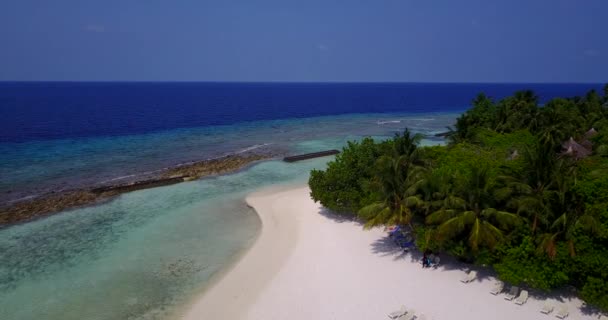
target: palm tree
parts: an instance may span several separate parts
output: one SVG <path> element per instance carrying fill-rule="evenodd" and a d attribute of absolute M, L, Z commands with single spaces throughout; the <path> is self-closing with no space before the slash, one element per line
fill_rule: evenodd
<path fill-rule="evenodd" d="M 545 252 L 553 260 L 557 253 L 557 244 L 560 242 L 566 242 L 570 256 L 574 257 L 576 254 L 574 232 L 579 229 L 595 235 L 599 233 L 599 226 L 601 225 L 596 213 L 592 210 L 585 210 L 581 207 L 575 208 L 569 206 L 555 219 L 551 225 L 550 230 L 540 236 L 539 252 Z"/>
<path fill-rule="evenodd" d="M 419 185 L 418 192 L 423 202 L 421 209 L 424 216 L 426 216 L 444 206 L 450 200 L 454 183 L 454 175 L 448 174 L 432 170 L 425 172 L 424 182 Z"/>
<path fill-rule="evenodd" d="M 538 98 L 531 90 L 517 91 L 512 97 L 508 97 L 500 101 L 499 106 L 496 113 L 497 119 L 496 131 L 503 132 L 512 132 L 512 131 L 526 128 L 537 127 L 536 119 Z"/>
<path fill-rule="evenodd" d="M 449 145 L 453 145 L 459 143 L 460 143 L 466 140 L 466 134 L 461 130 L 455 129 L 450 126 L 446 126 L 447 132 L 445 133 L 445 137 L 449 144 Z"/>
<path fill-rule="evenodd" d="M 554 192 L 552 188 L 556 176 L 556 172 L 561 172 L 563 160 L 558 160 L 553 156 L 552 147 L 539 141 L 533 148 L 525 148 L 523 151 L 525 167 L 521 174 L 513 176 L 504 175 L 500 177 L 506 187 L 500 190 L 501 198 L 508 198 L 512 195 L 516 196 L 509 202 L 509 206 L 517 208 L 517 214 L 526 214 L 531 217 L 531 232 L 535 233 L 539 226 L 547 224 L 551 211 L 550 205 Z"/>
<path fill-rule="evenodd" d="M 465 182 L 445 201 L 445 206 L 426 217 L 427 224 L 438 224 L 437 231 L 438 240 L 443 242 L 466 234 L 468 243 L 473 252 L 477 252 L 481 245 L 491 249 L 504 238 L 504 232 L 519 224 L 520 220 L 519 216 L 509 212 L 497 210 L 494 206 L 496 186 L 489 176 L 488 167 L 473 167 Z"/>
<path fill-rule="evenodd" d="M 539 126 L 538 119 L 538 108 L 537 108 L 539 97 L 535 95 L 533 91 L 529 90 L 525 90 L 523 91 L 519 91 L 514 94 L 515 103 L 514 104 L 514 115 L 516 119 L 516 128 L 521 129 L 526 128 L 532 131 Z"/>
<path fill-rule="evenodd" d="M 576 230 L 582 230 L 595 235 L 599 233 L 601 223 L 595 210 L 591 209 L 585 209 L 582 199 L 578 199 L 568 191 L 574 184 L 571 177 L 566 174 L 556 174 L 555 181 L 556 189 L 554 201 L 556 207 L 555 211 L 559 213 L 550 226 L 549 230 L 540 236 L 540 240 L 539 251 L 544 251 L 551 259 L 555 258 L 557 251 L 557 244 L 560 242 L 565 242 L 572 257 L 576 255 L 574 234 Z"/>
<path fill-rule="evenodd" d="M 584 124 L 585 120 L 579 113 L 574 102 L 570 100 L 557 98 L 550 101 L 538 114 L 539 124 L 539 128 L 538 132 L 540 136 L 541 142 L 550 145 L 554 147 L 558 146 L 566 139 L 570 136 L 575 135 L 578 130 L 582 127 L 586 127 Z"/>
<path fill-rule="evenodd" d="M 469 139 L 473 137 L 477 128 L 491 128 L 494 126 L 495 116 L 495 107 L 491 99 L 481 92 L 472 102 L 473 107 L 459 117 L 458 118 L 455 124 L 456 131 L 450 127 L 448 127 L 448 137 L 453 138 L 450 139 L 452 143 Z"/>
<path fill-rule="evenodd" d="M 366 221 L 365 227 L 369 228 L 379 225 L 398 225 L 409 224 L 413 216 L 413 209 L 421 205 L 422 201 L 417 194 L 417 190 L 424 180 L 424 168 L 420 163 L 417 145 L 422 136 L 414 135 L 406 129 L 403 135 L 396 135 L 393 141 L 393 154 L 380 157 L 375 165 L 377 171 L 374 182 L 381 191 L 382 199 L 359 210 L 359 216 Z"/>

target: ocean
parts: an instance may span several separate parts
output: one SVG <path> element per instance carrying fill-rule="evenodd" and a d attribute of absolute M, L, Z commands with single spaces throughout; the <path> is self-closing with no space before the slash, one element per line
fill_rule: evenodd
<path fill-rule="evenodd" d="M 343 147 L 346 142 L 368 136 L 382 140 L 406 128 L 427 135 L 424 145 L 441 144 L 442 140 L 432 136 L 448 127 L 480 91 L 499 99 L 519 89 L 534 89 L 543 102 L 552 97 L 581 95 L 590 89 L 601 90 L 601 84 L 459 84 L 381 83 L 359 84 L 325 83 L 0 83 L 0 203 L 5 204 L 46 193 L 136 178 L 177 164 L 259 149 L 282 154 L 291 154 Z M 260 229 L 259 219 L 244 203 L 245 194 L 267 186 L 305 183 L 312 168 L 324 168 L 330 157 L 288 164 L 276 159 L 261 162 L 235 173 L 124 194 L 99 205 L 69 210 L 32 222 L 0 229 L 0 319 L 167 319 L 201 292 L 213 277 L 230 265 L 255 239 Z"/>

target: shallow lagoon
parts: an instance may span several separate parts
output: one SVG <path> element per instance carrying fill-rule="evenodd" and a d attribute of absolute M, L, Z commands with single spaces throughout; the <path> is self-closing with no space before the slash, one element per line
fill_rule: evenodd
<path fill-rule="evenodd" d="M 244 202 L 245 194 L 268 185 L 306 183 L 310 169 L 324 167 L 331 156 L 289 164 L 275 160 L 258 163 L 237 173 L 124 194 L 101 205 L 72 210 L 33 222 L 0 230 L 0 319 L 164 319 L 201 291 L 212 277 L 227 266 L 254 241 L 260 227 L 258 217 Z M 407 125 L 419 132 L 432 133 L 451 123 L 453 116 L 430 117 L 395 115 L 383 115 L 382 119 L 393 121 L 388 125 L 378 124 L 378 115 L 353 115 L 300 120 L 279 126 L 280 135 L 258 132 L 242 137 L 250 144 L 264 138 L 263 143 L 273 143 L 295 153 L 342 147 L 348 141 L 366 136 L 387 137 Z M 184 133 L 179 131 L 161 147 L 169 149 L 171 141 Z M 258 125 L 258 131 L 277 130 L 276 128 Z M 428 139 L 425 144 L 439 143 Z"/>

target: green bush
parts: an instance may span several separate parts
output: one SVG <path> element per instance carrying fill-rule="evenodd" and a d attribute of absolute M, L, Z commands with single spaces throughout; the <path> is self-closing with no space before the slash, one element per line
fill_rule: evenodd
<path fill-rule="evenodd" d="M 596 278 L 591 276 L 587 278 L 585 284 L 582 289 L 580 293 L 582 298 L 589 303 L 598 307 L 605 310 L 608 310 L 608 280 Z"/>
<path fill-rule="evenodd" d="M 519 245 L 508 249 L 501 262 L 494 265 L 500 279 L 515 285 L 525 284 L 532 287 L 547 290 L 559 287 L 567 284 L 569 279 L 568 274 L 569 267 L 566 248 L 562 246 L 558 249 L 558 254 L 556 259 L 552 261 L 545 256 L 539 254 L 537 247 L 530 236 L 526 236 Z"/>
<path fill-rule="evenodd" d="M 347 146 L 343 148 L 342 152 L 336 156 L 334 161 L 329 162 L 326 170 L 312 170 L 309 180 L 309 184 L 311 191 L 311 196 L 316 202 L 320 202 L 323 206 L 339 213 L 348 214 L 354 214 L 363 206 L 372 202 L 375 198 L 374 192 L 368 187 L 373 174 L 373 171 L 376 160 L 382 153 L 387 148 L 386 143 L 375 143 L 373 139 L 369 138 L 365 138 L 360 142 L 349 142 Z"/>

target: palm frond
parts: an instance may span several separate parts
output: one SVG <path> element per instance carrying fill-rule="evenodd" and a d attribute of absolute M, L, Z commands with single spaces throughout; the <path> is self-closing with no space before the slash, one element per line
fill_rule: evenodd
<path fill-rule="evenodd" d="M 413 212 L 408 208 L 404 206 L 401 206 L 398 211 L 399 212 L 393 212 L 389 218 L 386 222 L 386 224 L 393 225 L 402 225 L 409 224 L 411 221 L 413 217 Z"/>
<path fill-rule="evenodd" d="M 368 220 L 367 221 L 364 225 L 364 229 L 369 229 L 374 227 L 377 226 L 385 224 L 390 220 L 391 216 L 391 211 L 389 207 L 385 207 L 385 208 L 381 210 L 375 215 Z"/>
<path fill-rule="evenodd" d="M 552 223 L 551 228 L 553 230 L 558 230 L 563 231 L 567 229 L 568 220 L 568 216 L 565 212 L 561 215 Z"/>
<path fill-rule="evenodd" d="M 481 230 L 482 230 L 480 239 L 483 244 L 491 249 L 493 249 L 504 237 L 503 232 L 498 228 L 492 224 L 486 221 L 481 222 Z"/>
<path fill-rule="evenodd" d="M 559 235 L 559 231 L 558 233 L 546 233 L 540 236 L 541 242 L 540 240 L 540 244 L 538 247 L 537 252 L 541 253 L 544 252 L 552 259 L 554 259 L 556 255 L 557 251 L 556 240 Z"/>
<path fill-rule="evenodd" d="M 510 198 L 513 194 L 514 192 L 512 188 L 506 187 L 502 187 L 504 188 L 500 188 L 494 191 L 494 197 L 498 200 L 503 201 Z"/>
<path fill-rule="evenodd" d="M 468 240 L 469 245 L 473 251 L 473 252 L 477 252 L 479 247 L 479 240 L 481 236 L 480 223 L 479 219 L 475 219 L 473 223 L 472 224 L 471 229 Z"/>
<path fill-rule="evenodd" d="M 372 218 L 376 215 L 381 211 L 387 207 L 387 205 L 383 202 L 375 202 L 360 209 L 358 213 L 359 217 L 365 220 L 368 220 Z"/>
<path fill-rule="evenodd" d="M 519 225 L 522 221 L 520 217 L 516 214 L 504 211 L 494 210 L 493 210 L 491 215 L 493 219 L 497 222 L 500 229 L 505 230 Z"/>
<path fill-rule="evenodd" d="M 443 208 L 441 209 L 436 211 L 430 214 L 426 217 L 426 223 L 429 224 L 439 224 L 444 222 L 454 217 L 456 213 L 456 211 L 448 209 Z"/>
<path fill-rule="evenodd" d="M 456 235 L 462 233 L 467 225 L 459 215 L 446 221 L 440 225 L 437 229 L 437 233 L 440 241 L 451 238 Z"/>
<path fill-rule="evenodd" d="M 402 200 L 403 206 L 410 208 L 417 207 L 424 205 L 424 201 L 418 196 L 417 195 L 415 196 L 410 196 Z"/>
<path fill-rule="evenodd" d="M 465 211 L 460 214 L 461 218 L 465 224 L 473 224 L 477 218 L 477 214 L 473 211 Z"/>
<path fill-rule="evenodd" d="M 593 216 L 592 214 L 586 213 L 579 217 L 576 222 L 574 226 L 581 229 L 585 231 L 591 232 L 591 233 L 596 235 L 599 234 L 601 225 L 600 221 Z"/>
<path fill-rule="evenodd" d="M 443 200 L 444 205 L 449 208 L 458 209 L 464 209 L 466 206 L 466 200 L 457 196 L 449 195 Z"/>

